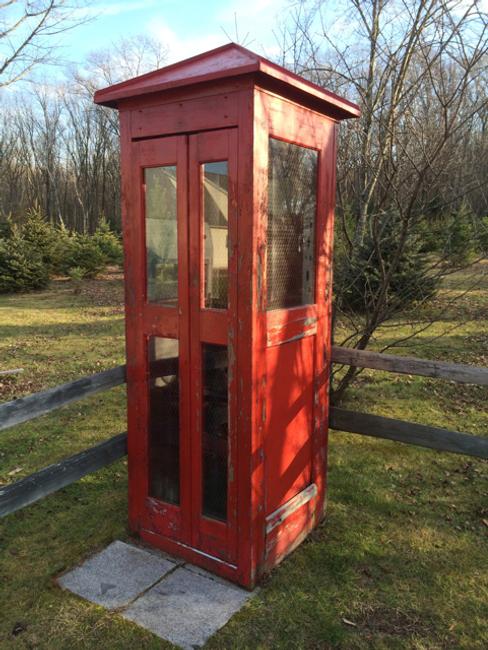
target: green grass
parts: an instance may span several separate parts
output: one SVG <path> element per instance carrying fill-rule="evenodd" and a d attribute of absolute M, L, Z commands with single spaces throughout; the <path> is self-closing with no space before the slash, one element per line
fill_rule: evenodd
<path fill-rule="evenodd" d="M 487 462 L 373 439 L 333 432 L 330 445 L 328 517 L 309 539 L 268 577 L 259 594 L 208 643 L 210 648 L 386 648 L 486 648 L 488 644 L 488 503 Z M 58 589 L 53 578 L 114 539 L 127 539 L 126 461 L 122 461 L 0 521 L 0 648 L 163 648 L 171 646 L 120 618 Z M 122 282 L 115 273 L 84 284 L 81 296 L 74 296 L 68 282 L 56 282 L 49 291 L 28 295 L 0 297 L 0 367 L 24 367 L 24 373 L 8 380 L 0 377 L 0 400 L 6 400 L 123 363 Z M 124 391 L 117 389 L 86 400 L 29 423 L 0 433 L 0 482 L 10 482 L 125 429 Z M 486 435 L 488 389 L 366 370 L 346 397 L 345 407 Z M 488 266 L 479 265 L 480 287 L 449 307 L 438 324 L 418 337 L 413 347 L 399 349 L 398 353 L 486 365 L 488 354 Z M 470 281 L 466 273 L 451 278 L 428 311 L 442 314 L 452 297 Z M 378 334 L 377 347 L 410 331 L 407 316 Z M 447 328 L 452 329 L 445 337 L 435 338 Z"/>

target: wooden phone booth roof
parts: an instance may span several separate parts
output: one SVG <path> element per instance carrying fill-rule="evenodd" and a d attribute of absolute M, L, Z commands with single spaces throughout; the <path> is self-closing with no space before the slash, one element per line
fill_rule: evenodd
<path fill-rule="evenodd" d="M 360 110 L 357 105 L 336 95 L 235 43 L 231 43 L 185 60 L 97 91 L 94 98 L 95 103 L 110 107 L 117 108 L 122 100 L 193 85 L 251 74 L 261 86 L 277 92 L 330 117 L 340 120 L 360 116 Z"/>

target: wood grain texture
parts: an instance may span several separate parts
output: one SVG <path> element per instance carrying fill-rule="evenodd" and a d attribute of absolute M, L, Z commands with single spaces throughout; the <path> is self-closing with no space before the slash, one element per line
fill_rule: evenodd
<path fill-rule="evenodd" d="M 11 401 L 0 405 L 0 430 L 8 428 L 48 413 L 56 409 L 95 393 L 106 390 L 125 383 L 125 366 L 118 366 L 112 369 L 57 386 L 50 389 Z"/>
<path fill-rule="evenodd" d="M 239 109 L 238 105 L 239 93 L 236 92 L 192 99 L 183 102 L 179 100 L 171 104 L 133 109 L 131 116 L 131 138 L 149 138 L 163 135 L 163 133 L 184 134 L 195 131 L 233 127 L 237 124 Z"/>
<path fill-rule="evenodd" d="M 127 454 L 127 433 L 121 433 L 108 440 L 49 466 L 14 483 L 0 487 L 0 517 L 8 515 L 41 499 L 78 480 L 84 476 L 108 465 Z"/>
<path fill-rule="evenodd" d="M 332 351 L 332 362 L 364 368 L 376 369 L 399 373 L 424 376 L 449 380 L 461 383 L 467 383 L 488 386 L 488 368 L 477 367 L 461 364 L 418 359 L 411 357 L 403 357 L 370 351 L 333 346 Z"/>
<path fill-rule="evenodd" d="M 329 424 L 332 429 L 407 443 L 441 451 L 463 454 L 488 459 L 488 439 L 464 433 L 384 417 L 370 414 L 346 410 L 341 408 L 331 407 Z"/>
<path fill-rule="evenodd" d="M 295 512 L 299 508 L 303 505 L 316 497 L 318 492 L 317 486 L 313 483 L 299 493 L 272 513 L 266 517 L 266 534 L 270 533 L 275 528 L 283 523 L 285 519 Z"/>

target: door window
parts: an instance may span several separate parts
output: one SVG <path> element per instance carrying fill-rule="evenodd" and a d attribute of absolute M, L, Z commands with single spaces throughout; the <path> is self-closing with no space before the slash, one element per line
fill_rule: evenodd
<path fill-rule="evenodd" d="M 203 190 L 204 194 L 203 203 L 204 225 L 204 308 L 227 309 L 228 303 L 228 165 L 226 161 L 202 164 L 203 172 Z"/>
<path fill-rule="evenodd" d="M 228 457 L 228 384 L 227 375 L 228 363 L 226 346 L 202 344 L 203 417 L 202 448 L 202 512 L 205 516 L 225 521 L 227 517 L 227 473 Z"/>
<path fill-rule="evenodd" d="M 150 462 L 149 495 L 161 500 L 179 506 L 180 498 L 180 467 L 179 386 L 179 342 L 175 339 L 159 337 L 150 337 L 149 342 L 149 455 Z"/>
<path fill-rule="evenodd" d="M 168 306 L 176 306 L 178 297 L 178 254 L 177 229 L 176 166 L 161 166 L 163 167 L 146 168 L 144 172 L 145 192 L 146 265 L 147 269 L 147 302 L 155 302 Z"/>

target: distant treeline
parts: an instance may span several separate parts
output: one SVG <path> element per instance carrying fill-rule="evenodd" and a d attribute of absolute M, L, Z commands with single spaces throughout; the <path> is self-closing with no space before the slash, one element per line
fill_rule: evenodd
<path fill-rule="evenodd" d="M 120 231 L 119 129 L 117 112 L 93 105 L 93 94 L 97 89 L 161 66 L 167 52 L 161 43 L 146 36 L 139 35 L 121 40 L 107 49 L 90 54 L 82 65 L 66 71 L 65 81 L 53 80 L 14 86 L 16 91 L 4 95 L 0 120 L 0 214 L 22 220 L 31 209 L 39 209 L 50 223 L 83 233 L 94 233 L 102 216 L 112 229 Z"/>
<path fill-rule="evenodd" d="M 50 224 L 39 209 L 28 210 L 24 219 L 0 218 L 0 293 L 11 293 L 42 289 L 48 286 L 50 279 L 56 275 L 70 276 L 77 287 L 83 278 L 93 278 L 110 264 L 121 265 L 123 258 L 122 244 L 119 235 L 113 232 L 106 221 L 102 219 L 92 234 L 69 231 L 66 227 Z"/>
<path fill-rule="evenodd" d="M 21 219 L 33 207 L 38 206 L 51 224 L 61 225 L 81 233 L 92 233 L 96 228 L 101 215 L 105 215 L 112 229 L 120 230 L 120 197 L 118 132 L 116 117 L 99 108 L 92 106 L 87 95 L 67 94 L 61 88 L 55 89 L 43 88 L 23 97 L 20 104 L 3 112 L 0 127 L 0 213 L 11 216 L 14 220 Z"/>

